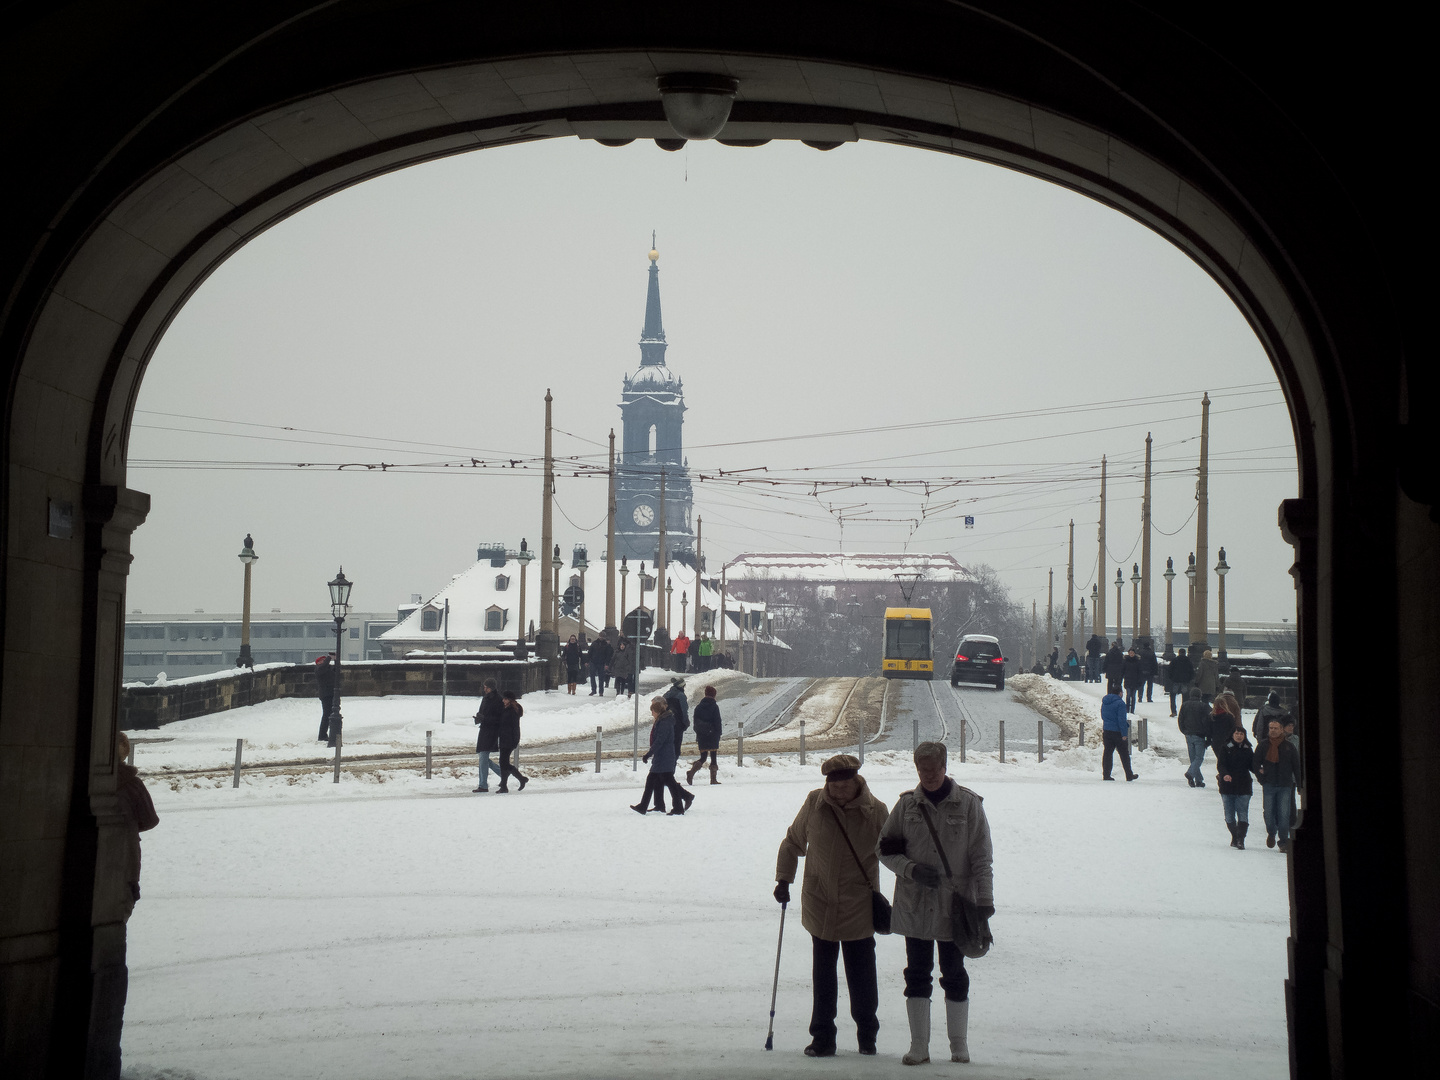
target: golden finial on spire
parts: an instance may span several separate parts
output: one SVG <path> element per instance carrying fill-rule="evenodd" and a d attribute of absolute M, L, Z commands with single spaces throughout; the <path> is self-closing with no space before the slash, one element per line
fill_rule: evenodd
<path fill-rule="evenodd" d="M 649 259 L 652 263 L 658 261 L 658 251 L 656 245 L 656 235 L 654 230 L 652 230 L 652 247 L 648 254 Z"/>

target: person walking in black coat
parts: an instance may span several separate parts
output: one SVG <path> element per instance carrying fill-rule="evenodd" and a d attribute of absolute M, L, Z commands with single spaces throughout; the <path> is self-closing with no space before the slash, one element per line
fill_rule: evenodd
<path fill-rule="evenodd" d="M 520 719 L 523 715 L 523 707 L 519 704 L 518 696 L 514 691 L 506 690 L 502 695 L 502 709 L 498 735 L 498 744 L 501 756 L 500 767 L 501 782 L 497 793 L 509 793 L 507 778 L 512 775 L 518 782 L 519 790 L 523 791 L 528 780 L 511 761 L 512 754 L 518 749 L 520 742 Z"/>
<path fill-rule="evenodd" d="M 1178 724 L 1180 730 L 1186 739 L 1189 758 L 1189 766 L 1186 771 L 1186 777 L 1190 787 L 1205 787 L 1202 769 L 1206 749 L 1210 744 L 1212 730 L 1209 707 L 1201 700 L 1197 689 L 1190 687 L 1185 690 L 1185 699 L 1179 711 Z"/>
<path fill-rule="evenodd" d="M 1291 811 L 1294 789 L 1301 776 L 1301 763 L 1298 750 L 1285 736 L 1282 723 L 1277 720 L 1270 720 L 1267 738 L 1256 747 L 1252 770 L 1262 784 L 1262 804 L 1269 848 L 1278 846 L 1282 852 L 1288 851 L 1291 822 Z"/>
<path fill-rule="evenodd" d="M 1085 668 L 1086 682 L 1098 682 L 1100 678 L 1101 664 L 1106 645 L 1105 641 L 1097 632 L 1086 642 L 1086 659 Z"/>
<path fill-rule="evenodd" d="M 1140 655 L 1141 672 L 1144 682 L 1145 699 L 1147 703 L 1153 703 L 1153 697 L 1154 685 L 1159 673 L 1159 661 L 1152 645 L 1148 640 L 1141 646 Z"/>
<path fill-rule="evenodd" d="M 318 737 L 319 741 L 333 743 L 329 738 L 330 717 L 333 707 L 337 685 L 336 668 L 329 655 L 323 655 L 315 660 L 317 677 L 318 695 L 322 709 Z"/>
<path fill-rule="evenodd" d="M 649 804 L 653 795 L 655 811 L 666 813 L 663 791 L 668 788 L 674 805 L 669 816 L 684 815 L 695 797 L 684 791 L 675 780 L 674 774 L 678 760 L 678 750 L 675 739 L 675 719 L 663 697 L 653 697 L 650 704 L 652 719 L 649 748 L 642 759 L 650 764 L 645 790 L 639 804 L 629 807 L 642 815 L 650 809 Z"/>
<path fill-rule="evenodd" d="M 1272 719 L 1280 721 L 1283 727 L 1286 720 L 1291 718 L 1291 714 L 1281 705 L 1278 692 L 1271 691 L 1265 703 L 1258 710 L 1252 725 L 1252 734 L 1257 744 L 1268 737 L 1269 723 Z"/>
<path fill-rule="evenodd" d="M 487 679 L 484 684 L 484 691 L 479 708 L 473 720 L 480 727 L 477 736 L 477 751 L 479 768 L 478 783 L 474 793 L 489 792 L 488 779 L 490 771 L 495 771 L 503 784 L 505 777 L 503 771 L 491 762 L 491 754 L 498 751 L 504 704 L 495 679 Z"/>
<path fill-rule="evenodd" d="M 1225 820 L 1232 837 L 1231 846 L 1243 850 L 1245 837 L 1248 830 L 1248 808 L 1252 793 L 1251 773 L 1255 751 L 1248 741 L 1243 727 L 1235 727 L 1230 739 L 1217 755 L 1217 785 L 1221 796 Z"/>
<path fill-rule="evenodd" d="M 690 709 L 682 677 L 676 676 L 671 679 L 671 685 L 664 695 L 665 702 L 675 719 L 675 747 L 677 756 L 681 751 L 684 735 L 690 726 Z"/>
<path fill-rule="evenodd" d="M 1194 668 L 1185 648 L 1181 648 L 1176 657 L 1168 664 L 1167 679 L 1171 716 L 1176 716 L 1175 696 L 1182 693 L 1194 683 Z"/>
<path fill-rule="evenodd" d="M 608 640 L 602 636 L 591 643 L 587 655 L 591 688 L 590 696 L 603 696 L 610 677 L 610 667 L 614 653 L 614 649 Z"/>
<path fill-rule="evenodd" d="M 561 650 L 561 659 L 567 675 L 567 692 L 573 696 L 576 692 L 576 687 L 579 682 L 583 656 L 583 650 L 576 636 L 572 634 Z"/>
<path fill-rule="evenodd" d="M 1137 703 L 1137 695 L 1143 690 L 1144 680 L 1141 661 L 1133 645 L 1125 655 L 1122 662 L 1122 681 L 1124 689 L 1127 709 L 1133 712 Z"/>
<path fill-rule="evenodd" d="M 634 665 L 638 650 L 632 648 L 628 639 L 621 637 L 611 660 L 611 669 L 614 677 L 617 698 L 622 691 L 633 696 L 634 690 Z"/>
<path fill-rule="evenodd" d="M 721 732 L 721 717 L 716 698 L 715 686 L 705 686 L 704 697 L 694 708 L 694 729 L 700 757 L 689 766 L 685 784 L 693 784 L 695 775 L 709 760 L 710 783 L 717 786 L 720 782 L 717 778 L 718 767 L 717 756 Z"/>
<path fill-rule="evenodd" d="M 1103 662 L 1103 672 L 1107 681 L 1107 694 L 1120 694 L 1122 690 L 1124 659 L 1118 640 L 1108 651 Z"/>

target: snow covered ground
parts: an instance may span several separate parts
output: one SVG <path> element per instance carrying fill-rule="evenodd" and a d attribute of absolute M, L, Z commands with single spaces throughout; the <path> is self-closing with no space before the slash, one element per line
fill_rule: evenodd
<path fill-rule="evenodd" d="M 288 698 L 230 710 L 130 734 L 136 741 L 136 765 L 150 774 L 168 769 L 224 769 L 233 765 L 236 739 L 244 739 L 243 762 L 246 767 L 307 760 L 332 754 L 317 739 L 321 709 L 316 698 Z M 362 757 L 424 750 L 426 732 L 431 730 L 434 752 L 474 751 L 477 731 L 472 719 L 479 705 L 479 698 L 450 696 L 445 705 L 446 723 L 441 724 L 441 701 L 436 695 L 342 698 L 344 757 Z M 593 737 L 597 724 L 608 731 L 632 725 L 634 713 L 633 699 L 590 697 L 586 686 L 572 696 L 562 690 L 523 695 L 522 745 L 529 746 L 558 739 Z M 687 692 L 692 703 L 700 697 L 707 682 L 741 700 L 754 680 L 735 671 L 687 676 Z M 643 671 L 640 690 L 647 697 L 668 687 L 670 674 L 656 668 Z M 648 705 L 642 700 L 641 721 L 648 724 Z"/>
<path fill-rule="evenodd" d="M 241 785 L 151 783 L 162 824 L 144 838 L 144 895 L 130 924 L 130 1001 L 124 1036 L 126 1075 L 136 1080 L 192 1078 L 704 1077 L 914 1076 L 898 1062 L 907 1042 L 902 995 L 903 940 L 880 937 L 881 1025 L 878 1058 L 856 1056 L 842 989 L 840 1058 L 807 1060 L 810 948 L 794 904 L 786 921 L 773 1054 L 763 1048 L 780 910 L 770 896 L 778 840 L 820 771 L 790 758 L 721 764 L 722 786 L 697 785 L 693 811 L 681 819 L 630 812 L 643 781 L 623 761 L 532 783 L 524 793 L 473 795 L 474 769 L 425 781 L 414 771 L 283 778 L 247 777 Z M 983 753 L 951 771 L 984 796 L 996 848 L 996 947 L 972 963 L 971 1066 L 948 1064 L 938 1005 L 932 1071 L 983 1077 L 1283 1077 L 1287 1070 L 1283 989 L 1287 927 L 1286 858 L 1261 846 L 1230 850 L 1215 789 L 1189 790 L 1177 759 L 1160 768 L 1141 757 L 1139 782 L 1100 783 L 1097 750 L 1088 747 L 1003 765 Z M 877 795 L 889 804 L 915 779 L 906 755 L 879 753 L 864 768 Z"/>

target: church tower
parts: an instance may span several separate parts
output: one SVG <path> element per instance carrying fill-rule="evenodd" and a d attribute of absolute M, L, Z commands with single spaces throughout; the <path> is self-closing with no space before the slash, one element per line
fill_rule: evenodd
<path fill-rule="evenodd" d="M 683 453 L 682 430 L 684 412 L 683 383 L 665 364 L 667 345 L 662 323 L 658 273 L 658 251 L 651 247 L 644 327 L 639 341 L 641 356 L 639 369 L 624 379 L 620 407 L 622 414 L 622 455 L 617 467 L 617 505 L 616 554 L 632 561 L 653 562 L 658 555 L 661 475 L 664 471 L 667 558 L 672 560 L 693 552 L 692 487 Z"/>

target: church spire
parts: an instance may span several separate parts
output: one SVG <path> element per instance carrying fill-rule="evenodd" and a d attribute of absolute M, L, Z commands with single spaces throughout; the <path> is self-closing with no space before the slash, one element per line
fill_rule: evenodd
<path fill-rule="evenodd" d="M 644 326 L 640 343 L 641 351 L 641 366 L 663 366 L 666 343 L 662 320 L 658 276 L 658 250 L 654 247 L 655 237 L 652 230 L 652 248 L 648 254 L 650 262 Z"/>

